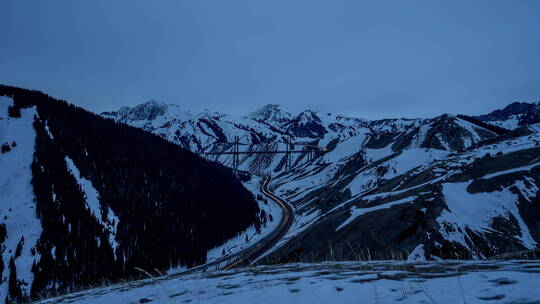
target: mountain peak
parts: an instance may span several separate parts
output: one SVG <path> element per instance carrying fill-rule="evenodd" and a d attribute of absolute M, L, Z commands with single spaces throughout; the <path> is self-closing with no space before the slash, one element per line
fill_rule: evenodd
<path fill-rule="evenodd" d="M 281 109 L 281 106 L 276 104 L 269 104 L 247 115 L 247 119 L 248 118 L 261 122 L 272 123 L 277 123 L 281 124 L 290 120 L 292 116 L 291 114 Z"/>
<path fill-rule="evenodd" d="M 200 118 L 207 118 L 218 119 L 218 120 L 223 117 L 227 116 L 227 115 L 216 111 L 212 111 L 208 109 L 205 109 L 197 115 Z"/>
<path fill-rule="evenodd" d="M 508 129 L 514 129 L 520 126 L 528 124 L 536 123 L 540 121 L 540 102 L 534 102 L 530 103 L 524 102 L 514 102 L 501 109 L 496 110 L 484 115 L 476 116 L 474 118 L 484 122 L 490 123 Z"/>
<path fill-rule="evenodd" d="M 310 110 L 306 110 L 302 112 L 301 112 L 297 117 L 300 123 L 304 124 L 315 121 L 315 122 L 319 122 L 321 121 L 320 119 L 314 111 Z"/>
<path fill-rule="evenodd" d="M 327 131 L 321 120 L 314 111 L 309 110 L 305 110 L 289 121 L 286 125 L 287 131 L 297 137 L 322 138 Z"/>
<path fill-rule="evenodd" d="M 156 100 L 150 100 L 148 101 L 133 107 L 128 110 L 125 116 L 131 120 L 152 120 L 159 116 L 163 115 L 166 111 L 168 106 L 164 103 L 160 101 Z"/>
<path fill-rule="evenodd" d="M 167 105 L 163 102 L 159 100 L 155 99 L 151 99 L 139 105 L 156 106 L 165 106 Z"/>

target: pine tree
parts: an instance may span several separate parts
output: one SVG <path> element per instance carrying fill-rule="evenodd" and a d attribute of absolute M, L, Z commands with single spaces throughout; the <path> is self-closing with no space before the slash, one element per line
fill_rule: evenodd
<path fill-rule="evenodd" d="M 1 149 L 1 153 L 5 153 L 10 151 L 11 149 L 8 143 L 4 143 L 3 145 L 2 143 Z"/>
<path fill-rule="evenodd" d="M 15 106 L 9 106 L 8 109 L 8 116 L 14 118 L 19 118 L 21 117 L 20 108 Z"/>

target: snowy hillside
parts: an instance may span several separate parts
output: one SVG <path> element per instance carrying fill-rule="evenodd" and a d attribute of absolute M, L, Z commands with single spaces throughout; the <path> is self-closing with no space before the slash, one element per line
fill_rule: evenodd
<path fill-rule="evenodd" d="M 462 303 L 536 303 L 540 297 L 538 286 L 540 267 L 538 261 L 495 261 L 473 262 L 448 261 L 444 262 L 358 262 L 311 264 L 291 264 L 272 266 L 262 266 L 251 268 L 152 279 L 90 290 L 59 298 L 46 300 L 38 303 L 93 303 L 247 303 L 425 303 L 453 304 Z"/>
<path fill-rule="evenodd" d="M 14 277 L 25 284 L 21 285 L 22 293 L 29 294 L 34 277 L 32 267 L 40 258 L 39 253 L 35 253 L 35 248 L 42 231 L 41 223 L 36 214 L 36 203 L 31 183 L 32 175 L 31 168 L 33 157 L 36 133 L 32 125 L 37 110 L 33 108 L 21 110 L 21 118 L 10 118 L 8 114 L 8 107 L 12 104 L 11 100 L 5 97 L 0 97 L 0 144 L 2 144 L 2 152 L 0 156 L 0 216 L 1 220 L 0 229 L 0 295 L 3 300 L 8 293 L 9 284 L 12 288 L 18 284 L 13 278 L 6 274 L 19 273 L 19 277 Z"/>
<path fill-rule="evenodd" d="M 294 116 L 272 104 L 243 118 L 207 111 L 197 114 L 156 101 L 102 115 L 115 120 L 103 118 L 38 92 L 0 86 L 0 99 L 1 188 L 0 262 L 1 299 L 22 301 L 65 292 L 98 283 L 140 277 L 149 273 L 172 273 L 240 251 L 272 232 L 281 217 L 280 210 L 259 195 L 257 174 L 241 183 L 226 167 L 202 159 L 178 146 L 184 147 L 227 166 L 233 165 L 231 154 L 203 154 L 210 152 L 232 152 L 234 137 L 240 137 L 240 152 L 285 151 L 289 148 L 298 153 L 289 154 L 289 167 L 286 154 L 245 153 L 240 156 L 240 170 L 273 175 L 270 190 L 294 205 L 297 214 L 290 230 L 258 263 L 334 260 L 405 259 L 433 260 L 462 258 L 479 259 L 538 247 L 540 242 L 540 124 L 536 124 L 536 105 L 520 107 L 510 115 L 520 115 L 518 127 L 508 128 L 506 114 L 475 117 L 447 114 L 428 119 L 389 119 L 374 121 L 306 110 Z"/>
<path fill-rule="evenodd" d="M 502 109 L 494 111 L 488 114 L 475 117 L 476 119 L 501 127 L 512 130 L 524 125 L 540 122 L 540 102 L 534 103 L 515 102 Z"/>
<path fill-rule="evenodd" d="M 272 207 L 259 200 L 261 208 L 250 191 L 224 166 L 209 162 L 159 137 L 135 128 L 114 122 L 39 92 L 0 85 L 0 301 L 8 303 L 26 302 L 32 299 L 64 293 L 99 284 L 139 278 L 148 273 L 158 273 L 187 268 L 206 263 L 212 249 L 229 244 L 230 240 L 249 234 L 249 238 L 255 239 L 272 227 L 270 215 L 280 218 Z M 147 109 L 135 112 L 134 117 L 157 118 L 160 112 Z"/>
<path fill-rule="evenodd" d="M 160 110 L 147 111 L 161 115 L 136 121 L 122 113 L 130 113 L 141 107 L 154 107 L 154 102 L 103 115 L 142 128 L 197 152 L 232 151 L 233 136 L 241 137 L 240 151 L 283 151 L 287 141 L 295 143 L 294 149 L 307 151 L 290 155 L 292 167 L 286 171 L 286 154 L 241 154 L 240 169 L 253 172 L 265 172 L 273 175 L 273 191 L 296 206 L 298 214 L 290 231 L 269 255 L 260 261 L 295 261 L 299 258 L 317 261 L 326 259 L 333 247 L 342 251 L 343 259 L 357 258 L 352 252 L 367 252 L 380 258 L 405 257 L 421 245 L 425 248 L 426 258 L 480 258 L 505 252 L 537 247 L 540 240 L 538 193 L 539 181 L 535 175 L 538 150 L 536 146 L 540 136 L 534 124 L 537 104 L 513 105 L 484 116 L 473 117 L 447 114 L 428 119 L 387 119 L 374 121 L 306 110 L 296 115 L 287 113 L 277 105 L 269 105 L 244 117 L 204 113 L 194 115 L 180 110 L 178 106 L 159 104 Z M 204 157 L 232 166 L 232 155 L 206 155 Z M 509 115 L 520 115 L 520 128 L 510 127 L 506 124 Z M 327 152 L 310 151 L 307 145 L 317 146 Z M 490 174 L 501 174 L 498 178 L 485 178 Z M 515 170 L 519 173 L 508 174 L 507 170 Z"/>
<path fill-rule="evenodd" d="M 359 154 L 303 177 L 293 172 L 282 175 L 276 179 L 275 191 L 296 204 L 301 214 L 319 214 L 306 223 L 298 223 L 302 228 L 291 237 L 269 260 L 294 261 L 300 256 L 307 260 L 320 260 L 326 258 L 332 250 L 340 252 L 341 259 L 357 259 L 358 254 L 375 258 L 404 258 L 418 246 L 425 247 L 426 258 L 482 258 L 508 252 L 537 248 L 540 241 L 540 149 L 537 145 L 540 141 L 539 125 L 531 125 L 519 136 L 503 139 L 458 153 L 435 149 L 409 148 L 394 154 L 389 147 L 378 149 L 377 153 L 367 147 Z M 307 191 L 298 192 L 305 184 Z M 330 171 L 331 166 L 340 167 Z"/>

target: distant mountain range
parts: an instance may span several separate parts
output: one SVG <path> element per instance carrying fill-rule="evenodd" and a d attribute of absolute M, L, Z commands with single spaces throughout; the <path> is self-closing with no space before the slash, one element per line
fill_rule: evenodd
<path fill-rule="evenodd" d="M 540 103 L 514 103 L 486 115 L 474 116 L 446 114 L 428 119 L 397 119 L 369 120 L 307 110 L 293 116 L 276 105 L 268 105 L 241 118 L 214 112 L 190 113 L 177 106 L 152 101 L 131 108 L 125 107 L 115 112 L 101 113 L 106 117 L 149 131 L 194 152 L 232 151 L 233 137 L 241 137 L 241 151 L 282 150 L 287 141 L 296 142 L 295 150 L 307 150 L 305 143 L 327 149 L 328 153 L 292 154 L 292 170 L 285 171 L 286 156 L 282 154 L 243 154 L 240 159 L 240 168 L 247 171 L 272 173 L 274 190 L 296 207 L 298 215 L 289 234 L 265 260 L 275 262 L 339 259 L 356 259 L 407 258 L 413 252 L 422 259 L 454 258 L 484 258 L 538 247 L 540 240 L 540 126 Z M 211 155 L 212 160 L 231 166 L 231 155 Z"/>

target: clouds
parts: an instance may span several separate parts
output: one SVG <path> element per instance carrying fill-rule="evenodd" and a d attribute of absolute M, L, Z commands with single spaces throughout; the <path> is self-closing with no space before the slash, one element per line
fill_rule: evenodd
<path fill-rule="evenodd" d="M 280 103 L 293 112 L 308 107 L 323 111 L 351 113 L 368 118 L 391 116 L 427 116 L 445 112 L 480 113 L 516 100 L 540 100 L 540 60 L 536 57 L 540 50 L 538 11 L 540 4 L 534 0 L 512 3 L 505 1 L 417 1 L 413 2 L 393 1 L 305 1 L 161 1 L 157 3 L 134 1 L 75 3 L 68 1 L 40 3 L 3 3 L 0 15 L 0 32 L 3 42 L 0 49 L 1 82 L 42 89 L 96 111 L 101 111 L 156 98 L 193 109 L 208 108 L 242 114 L 268 103 Z"/>

